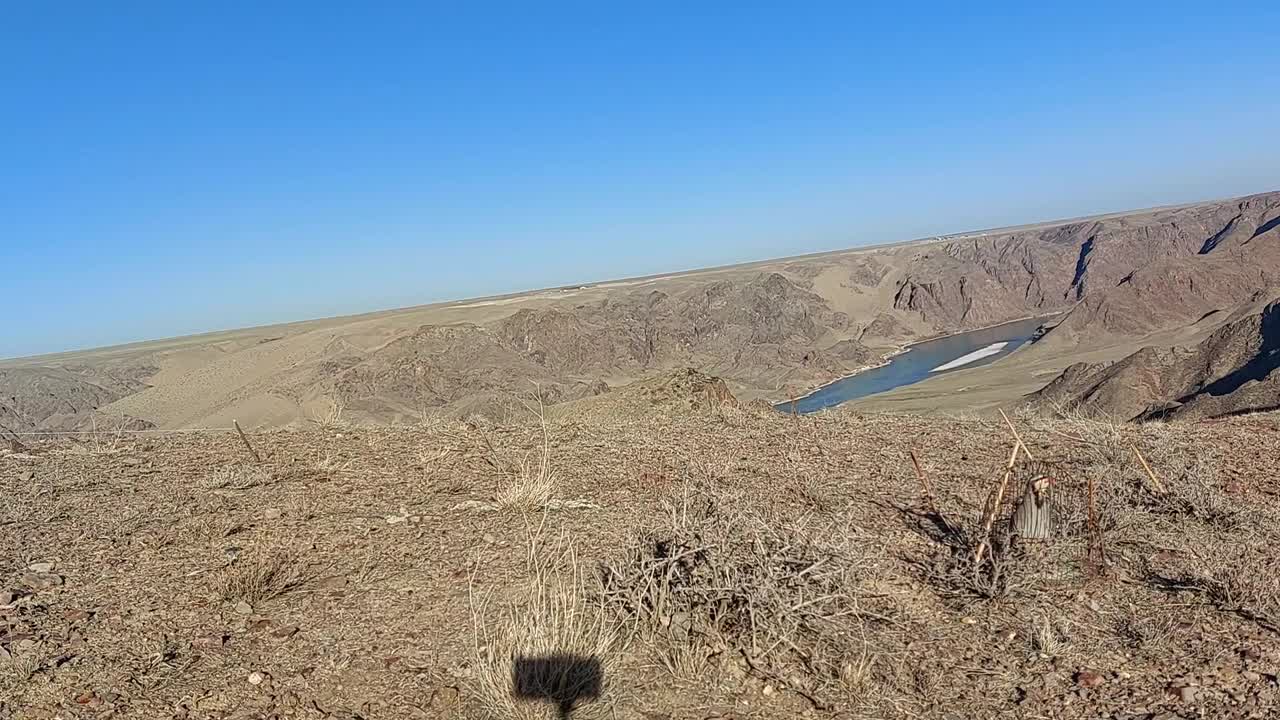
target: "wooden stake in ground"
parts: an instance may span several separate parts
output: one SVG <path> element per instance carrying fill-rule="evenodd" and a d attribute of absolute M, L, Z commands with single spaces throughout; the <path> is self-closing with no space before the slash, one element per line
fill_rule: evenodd
<path fill-rule="evenodd" d="M 915 469 L 917 476 L 922 488 L 923 496 L 927 511 L 934 515 L 939 515 L 937 508 L 927 477 L 924 472 L 913 448 L 909 453 Z"/>
<path fill-rule="evenodd" d="M 1103 531 L 1096 515 L 1095 490 L 1095 483 L 1091 474 L 1087 480 L 1088 540 L 1087 555 L 1087 563 L 1091 574 L 1101 576 L 1106 574 L 1107 568 Z"/>
<path fill-rule="evenodd" d="M 1053 488 L 1055 470 L 1045 463 L 1031 462 L 1019 468 L 1018 476 L 1023 486 L 1022 495 L 1014 512 L 1012 524 L 1014 535 L 1021 540 L 1043 541 L 1051 539 L 1053 530 Z"/>
<path fill-rule="evenodd" d="M 256 463 L 261 464 L 261 458 L 251 444 L 247 436 L 241 428 L 236 420 L 233 420 L 233 424 L 241 439 Z"/>
<path fill-rule="evenodd" d="M 1010 430 L 1019 446 L 1021 447 L 1028 460 L 1034 461 L 1034 457 L 1030 453 L 1029 449 L 1023 440 L 1015 427 L 1003 409 L 998 410 L 1007 426 Z"/>
<path fill-rule="evenodd" d="M 1146 472 L 1157 492 L 1161 494 L 1165 494 L 1165 488 L 1148 464 L 1135 444 L 1131 443 L 1131 448 L 1139 460 L 1142 466 Z"/>
<path fill-rule="evenodd" d="M 1005 492 L 1011 476 L 1021 442 L 1015 439 L 1015 443 L 1001 480 L 997 488 L 992 505 L 983 521 L 983 529 L 980 542 L 975 550 L 974 560 L 975 564 L 980 566 L 989 545 L 990 535 L 996 519 L 999 515 Z"/>

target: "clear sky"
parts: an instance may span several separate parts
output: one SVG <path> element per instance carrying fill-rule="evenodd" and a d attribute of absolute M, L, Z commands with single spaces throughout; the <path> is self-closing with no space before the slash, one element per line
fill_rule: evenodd
<path fill-rule="evenodd" d="M 1280 3 L 975 3 L 523 3 L 6 2 L 0 8 L 0 296 L 4 311 L 0 356 L 29 354 L 914 238 L 929 234 L 1280 189 Z"/>

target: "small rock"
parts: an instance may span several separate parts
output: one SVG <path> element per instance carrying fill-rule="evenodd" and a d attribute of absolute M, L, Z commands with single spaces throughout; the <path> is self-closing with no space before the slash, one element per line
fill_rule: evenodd
<path fill-rule="evenodd" d="M 12 590 L 0 590 L 0 606 L 10 605 L 18 598 L 18 593 Z"/>
<path fill-rule="evenodd" d="M 27 482 L 32 482 L 35 478 L 35 473 L 29 470 L 24 472 L 19 475 L 20 481 Z"/>
<path fill-rule="evenodd" d="M 253 613 L 252 605 L 242 600 L 235 603 L 234 609 L 237 614 L 244 615 L 249 615 Z"/>
<path fill-rule="evenodd" d="M 961 619 L 962 623 L 969 625 L 974 625 L 978 622 L 976 618 L 970 617 L 965 617 Z"/>
<path fill-rule="evenodd" d="M 347 584 L 347 578 L 344 576 L 335 576 L 326 578 L 318 582 L 318 586 L 322 589 L 333 590 L 345 588 Z"/>
<path fill-rule="evenodd" d="M 63 612 L 63 619 L 72 622 L 82 622 L 91 618 L 92 612 L 80 609 L 69 609 Z"/>
<path fill-rule="evenodd" d="M 1097 687 L 1105 683 L 1105 678 L 1100 674 L 1091 670 L 1081 670 L 1076 674 L 1075 679 L 1076 684 L 1082 688 L 1090 688 Z"/>
<path fill-rule="evenodd" d="M 1246 680 L 1253 682 L 1258 682 L 1262 680 L 1262 674 L 1252 671 L 1246 670 L 1241 673 L 1242 677 Z"/>
<path fill-rule="evenodd" d="M 34 590 L 48 590 L 63 584 L 63 578 L 59 575 L 53 573 L 37 572 L 29 572 L 22 575 L 23 582 L 29 587 Z"/>
<path fill-rule="evenodd" d="M 75 702 L 79 704 L 88 704 L 92 702 L 97 698 L 93 691 L 86 691 L 76 696 Z"/>
<path fill-rule="evenodd" d="M 299 631 L 299 627 L 296 625 L 285 625 L 275 629 L 272 633 L 272 635 L 278 638 L 282 638 L 282 639 L 291 637 Z"/>
<path fill-rule="evenodd" d="M 430 702 L 431 707 L 438 710 L 451 707 L 459 703 L 460 697 L 460 692 L 457 687 L 449 686 L 444 686 L 433 689 Z"/>
<path fill-rule="evenodd" d="M 282 516 L 282 512 L 280 508 L 267 508 L 263 514 L 264 519 L 271 520 L 278 519 Z"/>
<path fill-rule="evenodd" d="M 265 678 L 264 674 L 255 671 L 249 674 L 248 678 L 248 682 L 252 685 L 260 685 L 264 682 Z"/>
<path fill-rule="evenodd" d="M 491 545 L 496 543 L 496 538 L 491 534 L 485 533 L 482 538 L 483 542 Z"/>
<path fill-rule="evenodd" d="M 29 570 L 36 573 L 50 573 L 54 568 L 54 563 L 50 562 L 36 562 L 38 563 L 33 563 L 28 566 Z"/>
<path fill-rule="evenodd" d="M 1195 701 L 1197 696 L 1197 688 L 1193 686 L 1183 686 L 1176 689 L 1176 698 L 1183 703 L 1191 703 Z"/>
<path fill-rule="evenodd" d="M 130 466 L 139 466 L 144 462 L 141 459 L 132 457 L 125 457 L 127 458 L 122 458 L 121 462 L 125 465 Z"/>
<path fill-rule="evenodd" d="M 768 697 L 774 695 L 776 691 L 771 684 L 765 684 L 762 689 L 762 694 Z"/>

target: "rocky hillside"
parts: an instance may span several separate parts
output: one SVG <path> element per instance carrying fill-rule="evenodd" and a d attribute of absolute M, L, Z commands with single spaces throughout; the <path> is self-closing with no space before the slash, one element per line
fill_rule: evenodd
<path fill-rule="evenodd" d="M 40 366 L 8 362 L 0 386 L 11 400 L 0 427 L 65 426 L 86 407 L 142 419 L 159 427 L 226 426 L 232 418 L 253 426 L 288 426 L 345 412 L 347 419 L 367 423 L 397 422 L 432 415 L 501 417 L 536 391 L 549 403 L 588 397 L 651 374 L 687 367 L 720 377 L 739 398 L 781 401 L 878 362 L 907 342 L 1027 317 L 1066 312 L 1060 326 L 1032 350 L 1061 358 L 1136 342 L 1153 333 L 1201 323 L 1206 332 L 1259 289 L 1280 284 L 1280 192 L 1232 200 L 1019 228 L 705 271 L 256 329 L 156 343 L 164 350 L 148 351 L 148 345 L 42 360 Z M 106 372 L 98 357 L 159 370 L 144 383 L 94 380 Z"/>
<path fill-rule="evenodd" d="M 123 423 L 130 427 L 146 426 L 136 419 L 97 411 L 118 399 L 132 394 L 146 387 L 146 378 L 156 371 L 153 367 L 101 368 L 71 365 L 63 367 L 36 366 L 11 368 L 0 368 L 0 427 L 10 433 L 19 433 L 39 429 L 85 429 L 101 419 L 103 429 L 114 428 Z"/>
<path fill-rule="evenodd" d="M 1152 255 L 1143 254 L 1119 265 L 1109 262 L 1111 282 L 1084 296 L 1047 339 L 1045 345 L 1057 350 L 1080 344 L 1097 346 L 1118 340 L 1131 340 L 1148 334 L 1193 323 L 1251 300 L 1256 292 L 1280 283 L 1280 193 L 1245 198 L 1233 205 L 1201 212 L 1215 222 L 1194 225 L 1189 237 L 1186 223 L 1173 219 L 1152 245 L 1160 250 Z M 1131 268 L 1117 277 L 1118 268 Z"/>
<path fill-rule="evenodd" d="M 559 413 L 546 424 L 439 421 L 412 427 L 322 428 L 250 434 L 262 460 L 254 463 L 235 432 L 127 438 L 107 450 L 58 440 L 0 456 L 0 715 L 13 720 L 62 718 L 368 720 L 614 719 L 621 720 L 955 718 L 1268 718 L 1280 714 L 1280 589 L 1274 548 L 1280 540 L 1280 419 L 1269 413 L 1211 424 L 1112 425 L 1078 420 L 1014 420 L 1032 455 L 1053 467 L 1056 518 L 1048 540 L 1010 543 L 1000 529 L 1014 508 L 985 530 L 979 515 L 1002 475 L 1014 440 L 1000 422 L 838 413 L 799 418 L 688 398 L 718 394 L 713 380 L 674 376 L 638 390 L 609 414 Z M 591 682 L 539 685 L 536 660 Z M 1138 447 L 1163 484 L 1151 484 L 1130 448 Z M 932 485 L 927 499 L 915 477 L 912 452 Z M 1016 466 L 1018 487 L 1043 466 Z"/>
<path fill-rule="evenodd" d="M 1251 304 L 1194 347 L 1146 347 L 1113 364 L 1075 364 L 1033 397 L 1034 402 L 1042 406 L 1065 408 L 1078 407 L 1128 420 L 1161 417 L 1194 418 L 1219 416 L 1280 408 L 1280 341 L 1280 291 L 1269 295 L 1270 300 Z"/>

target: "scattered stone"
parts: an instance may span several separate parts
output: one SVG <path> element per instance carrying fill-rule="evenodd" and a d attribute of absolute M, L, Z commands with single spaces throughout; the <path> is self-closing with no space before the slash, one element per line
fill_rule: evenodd
<path fill-rule="evenodd" d="M 11 590 L 0 590 L 0 606 L 11 605 L 18 597 L 18 592 Z"/>
<path fill-rule="evenodd" d="M 485 533 L 482 538 L 483 542 L 491 545 L 496 543 L 496 538 L 491 534 Z"/>
<path fill-rule="evenodd" d="M 263 673 L 257 672 L 256 671 L 249 674 L 248 678 L 248 682 L 252 685 L 261 685 L 265 681 L 265 677 Z"/>
<path fill-rule="evenodd" d="M 762 694 L 768 697 L 774 695 L 776 691 L 771 684 L 765 684 L 762 689 Z"/>
<path fill-rule="evenodd" d="M 19 475 L 20 481 L 27 482 L 34 481 L 35 477 L 35 473 L 29 470 L 24 472 Z"/>
<path fill-rule="evenodd" d="M 75 702 L 79 704 L 91 704 L 96 698 L 94 691 L 85 691 L 75 697 Z"/>
<path fill-rule="evenodd" d="M 284 639 L 291 637 L 299 631 L 299 627 L 296 625 L 285 625 L 275 629 L 272 633 L 273 636 Z"/>
<path fill-rule="evenodd" d="M 1247 670 L 1242 672 L 1242 677 L 1247 680 L 1251 682 L 1258 682 L 1262 680 L 1262 674 L 1252 671 Z"/>
<path fill-rule="evenodd" d="M 252 605 L 242 600 L 235 603 L 234 609 L 237 614 L 244 615 L 249 615 L 253 613 Z"/>
<path fill-rule="evenodd" d="M 92 612 L 80 609 L 69 609 L 63 612 L 63 619 L 72 622 L 82 622 L 91 618 L 93 614 Z"/>
<path fill-rule="evenodd" d="M 36 573 L 50 573 L 54 568 L 54 563 L 50 562 L 36 562 L 38 563 L 33 563 L 28 566 L 29 570 Z"/>
<path fill-rule="evenodd" d="M 1091 670 L 1081 670 L 1076 674 L 1075 679 L 1076 684 L 1082 688 L 1092 688 L 1100 686 L 1106 682 L 1104 677 L 1100 674 Z"/>
<path fill-rule="evenodd" d="M 270 520 L 278 519 L 282 516 L 282 512 L 280 508 L 268 508 L 264 511 L 263 515 L 265 519 Z"/>
<path fill-rule="evenodd" d="M 1193 686 L 1188 685 L 1184 686 L 1173 686 L 1168 689 L 1168 694 L 1175 699 L 1183 703 L 1193 703 L 1197 697 L 1197 688 Z"/>

